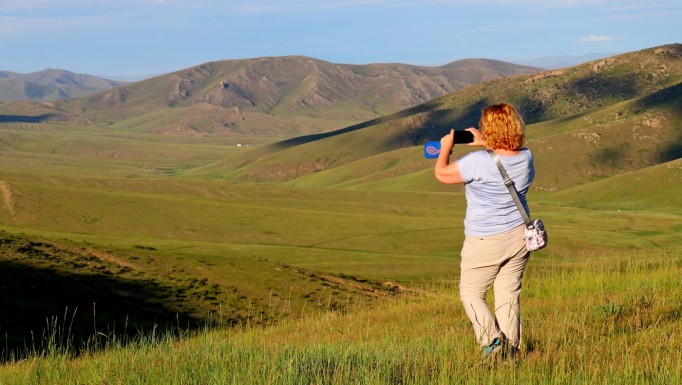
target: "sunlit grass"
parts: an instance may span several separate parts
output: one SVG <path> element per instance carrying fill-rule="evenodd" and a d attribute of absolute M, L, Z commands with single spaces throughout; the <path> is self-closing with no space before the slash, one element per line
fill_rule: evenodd
<path fill-rule="evenodd" d="M 67 352 L 47 352 L 4 366 L 0 371 L 3 384 L 38 383 L 121 384 L 358 384 L 475 384 L 484 383 L 557 384 L 574 383 L 673 384 L 682 381 L 682 351 L 676 347 L 680 336 L 682 306 L 679 277 L 682 272 L 682 254 L 678 248 L 623 253 L 587 253 L 554 261 L 545 259 L 531 260 L 522 293 L 523 338 L 521 359 L 517 363 L 505 362 L 481 364 L 470 326 L 457 297 L 457 279 L 431 282 L 398 299 L 388 299 L 371 308 L 359 308 L 346 314 L 324 311 L 301 318 L 294 317 L 272 326 L 197 331 L 178 338 L 146 336 L 127 346 L 113 344 L 105 351 L 96 350 L 73 359 Z"/>

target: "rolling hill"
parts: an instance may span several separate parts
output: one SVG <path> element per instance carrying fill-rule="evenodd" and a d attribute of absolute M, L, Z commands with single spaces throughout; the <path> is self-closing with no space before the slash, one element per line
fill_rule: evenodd
<path fill-rule="evenodd" d="M 8 71 L 0 71 L 0 100 L 18 100 L 47 101 L 83 97 L 124 85 L 125 82 L 110 80 L 94 76 L 74 73 L 69 71 L 57 69 L 46 69 L 46 70 L 25 74 L 21 74 Z"/>
<path fill-rule="evenodd" d="M 682 179 L 682 158 L 679 159 L 617 175 L 611 178 L 601 180 L 587 184 L 564 189 L 551 195 L 552 201 L 559 201 L 566 205 L 589 208 L 597 208 L 624 211 L 639 211 L 643 210 L 673 213 L 679 212 L 682 205 L 682 194 L 677 193 Z"/>
<path fill-rule="evenodd" d="M 429 172 L 432 164 L 421 159 L 420 150 L 413 148 L 427 140 L 437 140 L 451 127 L 463 128 L 476 125 L 482 107 L 494 102 L 509 101 L 518 106 L 528 124 L 528 147 L 536 151 L 540 170 L 535 190 L 553 191 L 673 160 L 682 157 L 682 45 L 674 44 L 620 55 L 570 68 L 495 80 L 472 86 L 400 112 L 333 132 L 295 138 L 265 146 L 189 172 L 190 176 L 217 177 L 239 182 L 282 183 L 297 186 L 336 187 L 368 187 L 370 183 L 422 173 Z M 420 187 L 435 190 L 435 181 Z"/>
<path fill-rule="evenodd" d="M 486 59 L 470 59 L 457 61 L 440 67 L 423 67 L 400 64 L 380 64 L 354 65 L 336 64 L 305 57 L 287 56 L 213 62 L 123 86 L 89 97 L 57 103 L 51 113 L 63 119 L 88 120 L 114 128 L 155 133 L 190 135 L 269 135 L 290 136 L 336 129 L 382 116 L 432 99 L 483 81 L 523 73 L 535 73 L 541 69 Z"/>
<path fill-rule="evenodd" d="M 327 307 L 342 311 L 357 303 L 368 303 L 392 295 L 396 288 L 377 281 L 321 273 L 259 258 L 205 256 L 195 259 L 139 245 L 131 250 L 105 250 L 62 240 L 58 242 L 24 234 L 13 235 L 0 230 L 0 271 L 3 313 L 0 317 L 0 330 L 5 336 L 5 342 L 0 350 L 0 362 L 13 354 L 19 357 L 28 352 L 26 347 L 43 348 L 51 336 L 65 344 L 73 343 L 76 350 L 98 343 L 91 338 L 97 335 L 116 335 L 127 341 L 157 328 L 162 333 L 215 326 L 266 325 L 290 315 Z M 333 298 L 325 295 L 333 290 Z"/>

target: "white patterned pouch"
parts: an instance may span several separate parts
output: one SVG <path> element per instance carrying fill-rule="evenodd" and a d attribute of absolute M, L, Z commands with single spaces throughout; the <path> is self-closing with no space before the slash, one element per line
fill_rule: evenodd
<path fill-rule="evenodd" d="M 525 239 L 526 249 L 529 251 L 533 251 L 538 250 L 544 248 L 547 244 L 547 233 L 544 226 L 543 222 L 539 219 L 534 219 L 530 225 L 526 226 L 525 235 Z"/>

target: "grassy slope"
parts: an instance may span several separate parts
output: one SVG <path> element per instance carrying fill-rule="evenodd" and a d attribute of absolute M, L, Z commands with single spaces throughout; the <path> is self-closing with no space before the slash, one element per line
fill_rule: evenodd
<path fill-rule="evenodd" d="M 627 211 L 642 210 L 676 213 L 682 213 L 682 196 L 679 192 L 679 186 L 682 181 L 682 161 L 680 159 L 620 175 L 604 180 L 563 190 L 550 196 L 553 201 L 573 206 L 614 210 L 623 210 Z"/>
<path fill-rule="evenodd" d="M 354 180 L 362 182 L 363 178 L 377 178 L 377 170 L 395 167 L 394 174 L 386 173 L 384 177 L 391 177 L 398 173 L 410 173 L 420 166 L 408 167 L 388 156 L 387 152 L 420 144 L 429 139 L 437 139 L 451 127 L 463 128 L 474 125 L 482 107 L 494 101 L 510 101 L 518 105 L 529 124 L 528 147 L 539 152 L 551 151 L 551 156 L 539 156 L 540 178 L 536 186 L 544 190 L 554 190 L 612 176 L 623 172 L 648 166 L 676 158 L 682 153 L 679 129 L 682 94 L 682 46 L 676 45 L 668 50 L 661 48 L 641 51 L 558 71 L 509 78 L 483 83 L 381 119 L 323 135 L 316 135 L 288 140 L 246 153 L 243 158 L 232 158 L 188 172 L 187 176 L 220 177 L 236 181 L 261 182 L 287 182 L 309 186 L 316 185 L 323 186 L 352 185 Z M 560 179 L 551 171 L 559 166 L 566 169 Z M 371 164 L 376 159 L 378 165 Z"/>
<path fill-rule="evenodd" d="M 661 105 L 651 102 L 655 95 L 619 103 L 570 118 L 556 119 L 529 125 L 527 147 L 534 151 L 538 177 L 533 187 L 537 191 L 558 191 L 568 187 L 600 180 L 634 170 L 642 169 L 678 157 L 682 152 L 682 114 L 682 97 L 671 98 Z M 314 173 L 308 173 L 304 161 L 327 151 L 328 158 L 334 157 L 351 134 L 361 138 L 367 143 L 382 142 L 383 137 L 373 136 L 364 130 L 291 148 L 269 157 L 278 161 L 271 163 L 271 168 L 285 169 L 289 166 L 289 172 L 303 175 L 286 182 L 286 185 L 315 188 L 373 188 L 402 189 L 422 191 L 444 191 L 442 187 L 431 178 L 433 160 L 424 160 L 419 146 L 387 151 L 353 160 L 338 166 L 331 164 L 326 168 L 326 158 L 319 158 L 319 170 Z M 245 177 L 256 179 L 255 175 L 265 180 L 290 179 L 286 171 L 278 172 L 254 162 L 242 168 Z M 470 150 L 463 146 L 456 146 L 453 158 L 460 156 Z M 362 146 L 362 151 L 373 152 L 373 146 Z M 654 105 L 644 110 L 643 105 Z M 674 95 L 681 95 L 675 88 Z M 628 114 L 623 111 L 639 111 Z M 357 138 L 351 141 L 361 143 Z M 292 166 L 295 161 L 299 167 Z"/>
<path fill-rule="evenodd" d="M 11 189 L 15 211 L 0 210 L 0 218 L 8 231 L 32 234 L 24 242 L 35 242 L 36 237 L 73 240 L 77 258 L 59 259 L 105 266 L 101 271 L 83 267 L 68 279 L 95 288 L 91 298 L 107 296 L 113 301 L 135 301 L 115 294 L 137 284 L 145 295 L 132 307 L 140 311 L 158 301 L 169 307 L 166 317 L 176 310 L 200 324 L 202 311 L 222 311 L 227 318 L 268 322 L 284 314 L 344 308 L 348 304 L 368 304 L 388 288 L 352 276 L 396 281 L 409 286 L 434 280 L 449 281 L 457 275 L 456 247 L 461 243 L 463 197 L 457 193 L 441 193 L 331 189 L 327 190 L 240 185 L 216 181 L 158 177 L 154 179 L 54 175 L 48 165 L 42 174 L 6 170 L 1 173 Z M 648 207 L 649 212 L 614 211 L 610 189 L 622 193 L 627 175 L 583 186 L 594 189 L 579 193 L 597 197 L 584 210 L 567 205 L 579 194 L 535 192 L 533 208 L 549 227 L 551 247 L 534 255 L 536 275 L 529 269 L 527 299 L 528 319 L 539 324 L 529 325 L 529 365 L 525 372 L 503 371 L 500 375 L 547 379 L 556 360 L 578 370 L 576 377 L 587 377 L 604 362 L 588 353 L 592 344 L 615 331 L 624 331 L 603 351 L 606 356 L 630 343 L 629 336 L 637 329 L 639 349 L 659 352 L 667 348 L 654 338 L 642 340 L 642 332 L 668 335 L 674 322 L 676 290 L 670 279 L 679 275 L 678 248 L 682 217 L 669 212 L 667 200 L 677 200 L 677 161 L 637 172 L 635 177 L 654 179 L 661 197 Z M 38 361 L 42 372 L 20 366 L 6 367 L 5 378 L 63 378 L 76 364 L 84 380 L 107 374 L 128 382 L 131 377 L 116 362 L 146 362 L 137 353 L 173 357 L 135 371 L 145 381 L 171 382 L 163 374 L 169 365 L 185 365 L 184 355 L 198 355 L 204 361 L 186 370 L 203 371 L 207 383 L 218 383 L 226 376 L 268 381 L 248 367 L 225 367 L 225 371 L 207 371 L 211 361 L 226 359 L 210 352 L 231 351 L 259 360 L 266 373 L 281 373 L 282 381 L 299 376 L 335 377 L 301 361 L 285 369 L 278 363 L 294 354 L 302 361 L 327 356 L 341 382 L 354 371 L 408 358 L 409 366 L 399 369 L 388 365 L 382 379 L 392 378 L 394 370 L 417 381 L 434 381 L 433 375 L 448 380 L 450 375 L 420 365 L 444 365 L 459 374 L 473 361 L 468 328 L 448 288 L 435 290 L 415 303 L 387 303 L 375 309 L 329 323 L 318 317 L 263 333 L 231 334 L 230 340 L 256 339 L 245 345 L 224 344 L 226 331 L 155 348 L 114 350 L 99 358 L 74 361 Z M 582 338 L 569 343 L 573 352 L 556 357 L 551 347 L 565 344 L 562 333 L 576 330 L 570 319 L 595 319 L 600 330 L 581 323 Z M 31 281 L 40 276 L 60 277 L 59 265 L 48 268 L 30 267 L 35 262 L 16 265 L 29 274 L 5 277 Z M 556 301 L 556 292 L 577 293 L 567 301 L 575 317 L 562 321 L 547 303 Z M 95 259 L 81 247 L 105 248 L 120 260 L 137 268 L 121 272 L 121 265 Z M 664 354 L 649 356 L 647 374 L 664 378 L 674 372 L 661 372 L 654 368 L 675 366 Z M 633 358 L 599 376 L 630 379 L 635 375 Z M 672 254 L 647 257 L 646 269 L 638 263 L 642 249 L 672 250 Z M 364 352 L 354 370 L 337 360 L 350 352 Z M 317 322 L 342 332 L 343 340 L 309 329 Z M 53 303 L 87 314 L 88 303 L 81 300 Z M 120 320 L 124 313 L 112 312 L 101 303 L 98 308 L 102 315 Z M 83 280 L 107 282 L 112 273 L 119 281 L 103 288 Z M 291 332 L 310 335 L 298 345 L 291 345 Z M 427 348 L 405 358 L 412 349 L 405 338 Z M 442 333 L 453 334 L 455 345 L 443 345 Z M 545 311 L 559 327 L 542 326 Z M 359 322 L 370 335 L 353 335 Z M 47 289 L 55 293 L 68 293 L 57 283 Z M 65 242 L 44 241 L 62 251 Z M 636 198 L 646 202 L 647 194 L 641 190 Z M 420 360 L 424 355 L 434 357 L 434 362 Z M 641 302 L 656 297 L 653 306 Z M 262 362 L 262 349 L 270 352 Z M 89 324 L 86 317 L 75 325 Z"/>
<path fill-rule="evenodd" d="M 236 143 L 245 141 L 244 137 L 226 138 L 196 138 L 134 134 L 85 125 L 79 125 L 71 123 L 44 123 L 25 125 L 11 123 L 2 125 L 0 131 L 0 157 L 4 169 L 13 172 L 33 174 L 82 175 L 106 175 L 114 177 L 136 177 L 147 178 L 167 175 L 186 168 L 194 167 L 244 149 L 236 147 Z M 272 139 L 265 137 L 250 141 L 257 144 Z"/>
<path fill-rule="evenodd" d="M 290 284 L 260 287 L 252 283 L 271 280 L 278 263 L 315 271 L 411 283 L 454 274 L 457 266 L 452 250 L 461 242 L 461 224 L 464 202 L 461 194 L 412 192 L 328 190 L 289 189 L 284 187 L 238 185 L 216 181 L 170 179 L 160 175 L 154 179 L 120 178 L 117 171 L 111 177 L 59 176 L 50 171 L 28 174 L 19 170 L 3 171 L 3 181 L 11 192 L 13 212 L 8 211 L 6 195 L 0 200 L 4 207 L 0 214 L 4 229 L 57 239 L 65 238 L 102 248 L 121 248 L 132 251 L 133 256 L 156 253 L 165 261 L 173 257 L 168 269 L 185 271 L 184 278 L 201 277 L 208 279 L 204 286 L 219 285 L 221 291 L 235 289 L 249 301 L 265 306 L 270 300 L 269 287 L 281 298 L 289 296 Z M 608 249 L 616 246 L 671 245 L 678 236 L 679 218 L 651 214 L 625 213 L 604 216 L 593 212 L 557 207 L 570 199 L 559 195 L 540 194 L 538 198 L 550 205 L 533 206 L 550 227 L 559 230 L 552 233 L 555 250 Z M 244 280 L 239 280 L 233 262 L 266 259 L 262 264 L 271 266 Z M 671 178 L 658 178 L 659 193 L 675 200 L 677 182 Z M 305 302 L 302 297 L 316 298 L 315 289 L 302 289 L 293 292 L 294 309 L 300 309 Z M 576 215 L 590 217 L 590 226 L 581 229 L 573 220 Z M 609 235 L 608 239 L 583 237 L 591 231 Z M 343 303 L 343 290 L 335 293 L 333 302 Z M 169 270 L 163 269 L 149 276 L 166 277 Z M 648 239 L 631 238 L 633 234 L 652 234 Z M 199 304 L 199 308 L 216 310 L 215 304 Z M 614 208 L 592 202 L 591 208 Z M 433 183 L 430 175 L 423 175 L 424 183 Z M 667 208 L 665 199 L 658 199 L 661 209 Z M 603 187 L 596 186 L 595 190 L 607 192 Z M 286 281 L 297 277 L 286 274 Z M 655 210 L 657 205 L 649 205 L 648 210 Z M 617 191 L 622 192 L 622 187 L 614 185 Z M 443 234 L 450 234 L 444 243 Z M 238 307 L 244 310 L 244 300 Z M 605 194 L 602 202 L 610 198 Z"/>
<path fill-rule="evenodd" d="M 60 328 L 68 327 L 75 346 L 82 347 L 81 343 L 98 332 L 107 336 L 134 337 L 137 333 L 148 332 L 158 325 L 159 331 L 196 328 L 207 325 L 211 319 L 226 326 L 250 323 L 264 325 L 288 316 L 298 316 L 319 308 L 342 310 L 359 301 L 370 303 L 377 298 L 388 295 L 392 287 L 373 281 L 332 276 L 257 257 L 191 254 L 139 245 L 126 249 L 44 238 L 39 236 L 15 235 L 0 231 L 0 263 L 2 267 L 3 295 L 2 302 L 3 314 L 0 328 L 7 336 L 1 357 L 7 358 L 6 349 L 21 355 L 26 347 L 43 348 L 45 328 L 48 334 L 55 331 L 46 321 L 55 321 Z"/>
<path fill-rule="evenodd" d="M 386 301 L 373 308 L 360 309 L 345 315 L 335 312 L 290 320 L 277 326 L 266 328 L 227 329 L 159 341 L 148 339 L 128 348 L 117 348 L 71 360 L 54 348 L 46 356 L 0 368 L 5 384 L 78 382 L 83 383 L 207 384 L 295 384 L 302 383 L 347 384 L 366 383 L 457 384 L 502 383 L 546 384 L 641 383 L 680 383 L 682 357 L 674 342 L 679 338 L 680 290 L 678 283 L 682 260 L 678 248 L 666 251 L 640 250 L 629 252 L 572 254 L 564 256 L 534 256 L 527 270 L 524 287 L 524 328 L 523 359 L 519 365 L 481 365 L 466 316 L 453 293 L 457 290 L 456 281 L 447 281 L 428 287 L 426 292 L 396 301 Z"/>

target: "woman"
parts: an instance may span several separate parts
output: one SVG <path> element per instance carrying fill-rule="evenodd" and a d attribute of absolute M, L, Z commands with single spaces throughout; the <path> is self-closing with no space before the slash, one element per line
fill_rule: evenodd
<path fill-rule="evenodd" d="M 497 154 L 517 190 L 524 207 L 528 210 L 525 196 L 534 178 L 533 156 L 529 150 L 523 147 L 525 132 L 524 122 L 513 106 L 503 103 L 484 108 L 479 124 L 480 131 L 474 128 L 465 129 L 474 135 L 474 141 L 467 145 L 487 149 L 472 152 L 460 158 L 455 162 L 449 164 L 449 155 L 453 147 L 454 129 L 441 139 L 441 151 L 435 166 L 435 176 L 440 183 L 451 184 L 464 183 L 467 203 L 466 216 L 464 222 L 465 239 L 461 254 L 460 296 L 466 312 L 473 325 L 475 336 L 482 349 L 484 359 L 501 350 L 515 356 L 520 344 L 521 330 L 519 298 L 523 273 L 530 253 L 526 249 L 524 239 L 524 222 L 506 186 L 489 150 Z M 495 317 L 485 303 L 485 295 L 492 284 L 494 288 Z"/>

